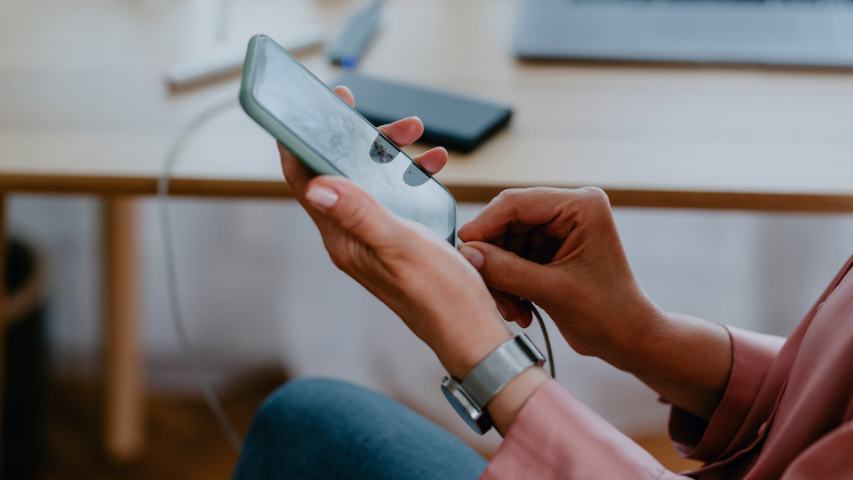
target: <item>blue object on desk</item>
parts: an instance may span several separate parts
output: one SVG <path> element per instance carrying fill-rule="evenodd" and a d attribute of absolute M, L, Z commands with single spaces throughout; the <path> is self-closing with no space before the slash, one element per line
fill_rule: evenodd
<path fill-rule="evenodd" d="M 340 34 L 329 52 L 329 57 L 332 62 L 347 69 L 354 69 L 357 65 L 379 31 L 381 25 L 383 13 L 383 0 L 376 0 L 369 6 L 359 10 L 348 18 Z"/>

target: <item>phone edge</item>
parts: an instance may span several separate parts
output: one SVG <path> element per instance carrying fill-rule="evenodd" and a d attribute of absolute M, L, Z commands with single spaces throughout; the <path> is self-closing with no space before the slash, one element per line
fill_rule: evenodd
<path fill-rule="evenodd" d="M 324 175 L 346 176 L 332 164 L 284 125 L 255 100 L 252 92 L 254 84 L 255 61 L 260 42 L 267 40 L 271 41 L 281 49 L 304 69 L 324 87 L 330 90 L 328 86 L 278 44 L 269 36 L 262 34 L 256 34 L 250 38 L 247 48 L 241 79 L 241 83 L 238 96 L 240 104 L 244 111 L 265 130 L 294 153 L 306 166 L 317 174 Z M 458 204 L 449 189 L 432 175 L 424 171 L 435 183 L 445 191 L 450 200 L 452 214 L 450 235 L 446 240 L 452 245 L 456 246 L 456 238 L 458 211 Z M 353 109 L 364 121 L 370 125 L 382 136 L 392 142 L 368 120 L 358 112 Z M 423 171 L 422 167 L 403 150 L 399 149 L 402 154 L 412 163 Z"/>

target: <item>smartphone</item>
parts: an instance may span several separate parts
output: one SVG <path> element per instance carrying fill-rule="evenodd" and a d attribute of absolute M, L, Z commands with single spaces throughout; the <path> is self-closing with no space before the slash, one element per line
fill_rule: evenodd
<path fill-rule="evenodd" d="M 397 215 L 425 226 L 454 244 L 456 232 L 456 203 L 448 190 L 427 173 L 368 121 L 343 101 L 329 88 L 272 39 L 264 35 L 256 35 L 250 39 L 244 64 L 240 96 L 240 103 L 249 116 L 292 152 L 314 173 L 344 176 L 356 183 Z"/>

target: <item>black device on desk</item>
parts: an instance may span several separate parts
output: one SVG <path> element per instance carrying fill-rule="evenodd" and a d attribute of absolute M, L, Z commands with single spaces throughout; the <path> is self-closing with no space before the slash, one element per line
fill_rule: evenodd
<path fill-rule="evenodd" d="M 340 78 L 336 83 L 350 88 L 356 97 L 356 109 L 366 118 L 376 125 L 389 123 L 404 117 L 415 115 L 421 118 L 425 127 L 422 141 L 464 152 L 471 151 L 508 123 L 511 117 L 512 111 L 510 107 L 439 90 L 404 84 L 353 73 Z"/>

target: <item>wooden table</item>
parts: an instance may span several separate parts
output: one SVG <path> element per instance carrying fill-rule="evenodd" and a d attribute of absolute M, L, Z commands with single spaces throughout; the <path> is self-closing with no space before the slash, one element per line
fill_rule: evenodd
<path fill-rule="evenodd" d="M 514 2 L 507 0 L 396 0 L 388 4 L 392 19 L 361 68 L 365 72 L 504 101 L 516 107 L 512 125 L 474 153 L 454 156 L 439 177 L 461 201 L 485 201 L 506 187 L 537 185 L 562 186 L 597 185 L 607 190 L 615 206 L 853 213 L 853 74 L 819 72 L 530 63 L 520 63 L 510 56 Z M 141 382 L 136 333 L 133 197 L 153 193 L 171 133 L 195 112 L 222 98 L 236 98 L 236 79 L 181 94 L 170 94 L 161 80 L 166 67 L 227 47 L 240 47 L 253 32 L 275 35 L 312 24 L 333 31 L 356 1 L 242 0 L 231 5 L 228 42 L 215 41 L 217 2 L 194 0 L 132 2 L 111 0 L 6 0 L 0 4 L 0 193 L 95 194 L 103 199 L 105 372 L 105 446 L 114 459 L 132 459 L 142 446 Z M 210 123 L 185 149 L 171 187 L 175 194 L 220 197 L 288 197 L 271 139 L 240 112 L 236 108 Z M 323 79 L 332 80 L 337 74 L 318 52 L 301 58 Z"/>

